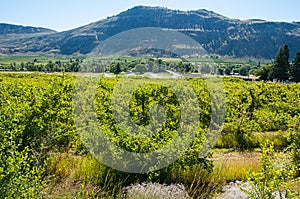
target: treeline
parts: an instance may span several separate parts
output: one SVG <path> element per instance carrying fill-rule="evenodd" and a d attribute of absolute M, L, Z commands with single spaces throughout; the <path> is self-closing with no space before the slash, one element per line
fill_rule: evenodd
<path fill-rule="evenodd" d="M 260 77 L 260 79 L 265 81 L 294 82 L 300 82 L 300 52 L 296 53 L 293 60 L 290 62 L 289 49 L 287 45 L 283 45 L 279 50 L 275 57 L 275 60 L 271 64 L 263 65 L 259 62 L 249 60 L 247 63 L 221 62 L 211 57 L 211 61 L 190 61 L 183 58 L 171 61 L 167 61 L 157 58 L 130 58 L 132 57 L 115 58 L 87 59 L 87 60 L 76 58 L 69 58 L 71 59 L 66 61 L 56 60 L 51 60 L 45 63 L 44 63 L 39 60 L 35 59 L 32 61 L 18 63 L 14 62 L 7 65 L 0 65 L 0 70 L 9 71 L 27 71 L 50 72 L 86 72 L 105 73 L 103 72 L 118 74 L 125 72 L 132 72 L 140 74 L 148 72 L 159 73 L 168 70 L 180 73 L 194 73 L 228 75 L 239 75 L 246 76 L 252 74 Z"/>
<path fill-rule="evenodd" d="M 63 61 L 57 60 L 59 61 L 53 61 L 51 60 L 46 63 L 41 63 L 39 60 L 35 59 L 32 61 L 24 62 L 20 62 L 22 63 L 18 64 L 15 62 L 13 62 L 8 65 L 0 65 L 0 70 L 9 71 L 29 71 L 48 72 L 78 72 L 80 68 L 80 64 L 84 61 L 81 59 L 73 59 L 71 57 L 69 61 Z"/>
<path fill-rule="evenodd" d="M 241 64 L 237 64 L 225 63 L 218 64 L 218 74 L 221 75 L 228 75 L 226 76 L 233 75 L 239 75 L 244 76 L 253 75 L 258 68 L 260 68 L 261 64 L 259 61 L 257 64 L 257 62 L 249 60 L 248 63 Z"/>
<path fill-rule="evenodd" d="M 141 59 L 143 58 L 128 59 L 124 58 L 120 58 L 115 60 L 109 59 L 100 59 L 96 60 L 96 59 L 86 62 L 81 65 L 81 71 L 96 72 L 108 72 L 116 74 L 123 72 L 133 72 L 143 74 L 141 73 L 152 72 L 154 73 L 163 72 L 166 70 L 170 70 L 182 73 L 199 72 L 191 63 L 184 60 L 180 61 L 168 62 L 161 59 L 147 58 Z"/>
<path fill-rule="evenodd" d="M 287 45 L 283 45 L 285 46 L 280 47 L 276 55 L 274 63 L 262 67 L 257 71 L 256 75 L 260 76 L 260 79 L 266 81 L 276 81 L 283 82 L 287 81 L 300 82 L 300 52 L 297 52 L 291 64 L 289 60 L 290 56 L 289 49 Z"/>
<path fill-rule="evenodd" d="M 132 72 L 140 74 L 148 72 L 157 73 L 169 70 L 180 73 L 209 73 L 223 75 L 239 75 L 246 76 L 250 74 L 254 74 L 257 69 L 260 68 L 260 64 L 250 60 L 246 63 L 234 64 L 234 63 L 214 61 L 214 57 L 210 60 L 202 62 L 200 61 L 190 61 L 184 58 L 180 59 L 167 61 L 159 58 L 137 58 L 126 57 L 122 58 L 115 58 L 111 59 L 107 58 L 85 60 L 76 58 L 70 58 L 70 60 L 51 60 L 47 62 L 42 62 L 36 58 L 32 61 L 17 63 L 18 62 L 13 62 L 7 65 L 0 65 L 0 71 L 26 71 L 49 72 L 76 72 L 83 71 L 81 72 L 110 73 L 119 74 L 123 72 Z"/>
<path fill-rule="evenodd" d="M 106 72 L 118 74 L 122 72 L 134 72 L 139 73 L 152 72 L 156 73 L 158 72 L 162 72 L 166 70 L 171 70 L 182 73 L 198 72 L 192 64 L 186 61 L 167 62 L 160 59 L 154 59 L 150 58 L 140 59 L 138 58 L 131 60 L 125 58 L 113 59 L 92 59 L 94 60 L 84 62 L 83 59 L 73 59 L 71 57 L 69 61 L 53 61 L 51 60 L 46 63 L 42 63 L 36 59 L 32 61 L 18 63 L 13 62 L 8 65 L 0 65 L 0 70 L 9 71 L 27 71 L 50 72 L 75 72 L 84 71 L 95 72 L 99 73 Z"/>

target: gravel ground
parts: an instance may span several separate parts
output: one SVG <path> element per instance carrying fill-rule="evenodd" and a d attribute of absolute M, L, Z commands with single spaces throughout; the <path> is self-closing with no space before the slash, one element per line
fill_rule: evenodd
<path fill-rule="evenodd" d="M 241 181 L 237 181 L 235 182 L 231 182 L 222 189 L 223 193 L 215 199 L 246 199 L 248 198 L 247 194 L 246 194 L 240 190 L 241 187 L 246 190 L 250 190 L 250 186 L 249 182 L 242 183 Z"/>
<path fill-rule="evenodd" d="M 123 189 L 126 193 L 127 198 L 134 199 L 142 198 L 145 199 L 186 199 L 190 198 L 187 193 L 184 186 L 181 184 L 175 184 L 167 185 L 155 183 L 142 183 L 140 184 L 132 185 L 125 188 Z M 246 194 L 240 190 L 240 186 L 249 191 L 250 187 L 250 186 L 249 182 L 243 183 L 239 181 L 235 181 L 237 182 L 232 182 L 227 185 L 223 187 L 223 193 L 215 199 L 246 199 L 248 198 Z"/>
<path fill-rule="evenodd" d="M 156 183 L 142 183 L 140 184 L 132 185 L 124 188 L 124 192 L 126 193 L 127 198 L 134 199 L 186 199 L 190 199 L 187 192 L 185 188 L 182 184 L 174 184 L 168 185 Z M 221 194 L 214 199 L 248 199 L 248 195 L 239 189 L 242 188 L 248 191 L 251 190 L 251 186 L 249 182 L 235 181 L 237 182 L 231 182 L 227 185 L 223 187 Z M 276 194 L 275 199 L 279 199 L 280 198 L 278 193 L 274 193 Z"/>
<path fill-rule="evenodd" d="M 223 193 L 215 199 L 248 199 L 248 198 L 247 194 L 246 194 L 239 189 L 242 188 L 248 191 L 251 191 L 251 186 L 249 182 L 245 182 L 237 181 L 236 182 L 232 182 L 227 185 L 223 187 Z M 275 199 L 280 199 L 280 197 L 279 192 L 274 192 L 273 194 L 275 195 Z M 283 199 L 287 198 L 284 196 L 283 196 Z"/>

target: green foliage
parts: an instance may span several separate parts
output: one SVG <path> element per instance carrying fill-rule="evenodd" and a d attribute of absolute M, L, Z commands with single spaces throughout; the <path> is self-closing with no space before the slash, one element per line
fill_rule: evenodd
<path fill-rule="evenodd" d="M 257 141 L 261 143 L 265 140 L 256 139 L 254 133 L 261 132 L 262 137 L 264 133 L 281 131 L 283 136 L 279 136 L 282 138 L 281 143 L 285 144 L 280 147 L 286 147 L 288 143 L 285 140 L 284 134 L 286 134 L 290 120 L 300 113 L 299 105 L 300 87 L 296 84 L 284 84 L 276 83 L 268 84 L 261 82 L 252 83 L 234 79 L 225 79 L 225 83 L 227 96 L 226 101 L 227 111 L 226 120 L 223 128 L 222 137 L 218 144 L 219 147 L 244 149 L 257 147 Z"/>
<path fill-rule="evenodd" d="M 260 80 L 262 80 L 266 81 L 271 80 L 271 81 L 275 79 L 278 81 L 283 81 L 290 80 L 294 82 L 299 82 L 300 80 L 300 52 L 296 53 L 294 57 L 294 59 L 292 63 L 292 66 L 290 66 L 289 59 L 289 49 L 287 45 L 285 45 L 279 48 L 277 55 L 276 53 L 275 61 L 272 66 L 267 65 L 263 66 L 257 70 L 255 72 L 256 75 L 260 77 Z"/>
<path fill-rule="evenodd" d="M 292 78 L 293 76 L 293 81 L 298 82 L 300 82 L 300 52 L 297 52 L 294 58 L 293 63 L 291 74 Z"/>
<path fill-rule="evenodd" d="M 263 65 L 262 67 L 255 71 L 255 75 L 260 77 L 259 78 L 259 79 L 265 81 L 269 80 L 269 76 L 271 69 L 271 65 Z"/>
<path fill-rule="evenodd" d="M 289 125 L 289 133 L 290 137 L 289 137 L 291 145 L 290 147 L 292 152 L 292 160 L 296 168 L 296 176 L 300 177 L 300 128 L 299 130 L 300 122 L 300 118 L 298 114 L 297 116 L 296 116 L 290 120 Z"/>
<path fill-rule="evenodd" d="M 71 98 L 72 78 L 65 79 L 65 76 L 29 75 L 8 75 L 0 75 L 1 86 L 0 95 L 0 139 L 4 141 L 0 143 L 0 154 L 1 192 L 1 196 L 9 198 L 32 198 L 37 195 L 41 196 L 40 191 L 45 185 L 44 176 L 47 156 L 50 151 L 58 150 L 62 151 L 69 147 L 76 146 L 76 140 L 71 113 Z"/>
<path fill-rule="evenodd" d="M 137 64 L 134 69 L 134 71 L 139 73 L 142 74 L 148 71 L 148 68 L 143 64 Z"/>
<path fill-rule="evenodd" d="M 246 66 L 242 66 L 241 68 L 240 66 L 239 73 L 239 74 L 243 76 L 247 76 L 249 71 L 248 72 L 248 67 Z"/>
<path fill-rule="evenodd" d="M 113 74 L 117 74 L 121 73 L 121 66 L 119 62 L 114 65 L 112 65 L 111 69 L 110 67 L 110 72 L 115 73 Z"/>
<path fill-rule="evenodd" d="M 1 131 L 0 156 L 0 185 L 1 183 L 0 192 L 0 198 L 41 198 L 44 196 L 41 192 L 46 185 L 47 181 L 43 177 L 45 170 L 43 162 L 39 162 L 38 157 L 36 157 L 32 150 L 27 147 L 20 151 L 20 144 L 16 138 L 17 132 L 5 132 Z"/>
<path fill-rule="evenodd" d="M 145 153 L 158 150 L 173 140 L 176 135 L 180 120 L 180 107 L 175 95 L 168 89 L 156 83 L 151 84 L 147 84 L 135 90 L 129 102 L 129 111 L 132 121 L 139 126 L 148 126 L 151 118 L 151 130 L 143 132 L 143 136 L 132 133 L 131 134 L 125 131 L 133 132 L 130 128 L 126 129 L 119 127 L 114 118 L 112 111 L 115 108 L 116 115 L 121 115 L 124 110 L 123 107 L 113 107 L 110 102 L 112 97 L 113 91 L 118 79 L 101 79 L 99 83 L 96 99 L 96 111 L 99 124 L 104 131 L 107 137 L 117 146 L 128 151 L 140 153 Z M 183 169 L 198 164 L 205 164 L 207 169 L 211 168 L 210 163 L 204 158 L 198 158 L 198 155 L 205 131 L 208 127 L 209 121 L 209 113 L 210 107 L 208 106 L 209 102 L 209 96 L 203 80 L 197 80 L 193 86 L 199 96 L 199 100 L 205 102 L 199 104 L 202 115 L 201 125 L 203 128 L 196 133 L 196 137 L 192 145 L 176 162 L 169 166 L 156 172 L 149 173 L 143 176 L 144 178 L 152 181 L 170 181 L 170 173 L 174 168 Z M 159 124 L 160 121 L 155 120 L 154 114 L 161 114 L 160 106 L 164 107 L 166 115 L 165 122 L 162 128 L 156 128 Z M 128 179 L 137 179 L 141 178 L 141 175 L 131 174 Z M 117 177 L 122 175 L 122 177 L 129 175 L 118 171 L 114 171 Z M 126 118 L 122 118 L 121 121 L 127 120 Z M 133 80 L 131 84 L 135 83 Z M 141 78 L 139 81 L 143 81 Z M 154 128 L 154 134 L 152 131 Z M 127 164 L 131 164 L 129 161 Z"/>
<path fill-rule="evenodd" d="M 230 75 L 231 73 L 231 69 L 227 67 L 226 67 L 224 72 L 225 72 L 226 75 Z"/>
<path fill-rule="evenodd" d="M 74 59 L 74 61 L 72 58 L 68 60 L 65 58 L 58 57 L 56 58 L 41 56 L 13 56 L 9 57 L 8 55 L 7 59 L 3 58 L 2 60 L 0 57 L 0 70 L 9 71 L 29 71 L 50 72 L 78 72 L 80 67 L 80 65 L 83 61 L 82 57 Z"/>
<path fill-rule="evenodd" d="M 296 172 L 297 172 L 296 174 L 299 178 L 300 174 L 300 156 L 299 141 L 300 139 L 299 132 L 295 135 L 295 139 L 293 141 L 292 148 L 293 146 L 292 150 L 293 154 L 293 162 L 296 166 Z"/>
<path fill-rule="evenodd" d="M 0 74 L 0 139 L 4 141 L 0 143 L 0 165 L 1 197 L 31 197 L 25 194 L 35 194 L 39 192 L 45 182 L 43 176 L 47 167 L 46 174 L 51 175 L 63 176 L 73 175 L 76 180 L 99 185 L 108 185 L 107 189 L 112 189 L 117 182 L 121 182 L 126 185 L 137 182 L 146 181 L 154 181 L 170 183 L 180 181 L 193 186 L 193 180 L 182 179 L 180 175 L 198 167 L 209 173 L 212 169 L 211 161 L 206 158 L 199 158 L 198 154 L 209 126 L 211 118 L 211 101 L 208 88 L 204 79 L 196 78 L 187 79 L 197 96 L 199 113 L 199 127 L 193 143 L 177 161 L 165 168 L 158 171 L 145 174 L 130 174 L 114 170 L 105 166 L 91 158 L 81 159 L 74 161 L 66 156 L 61 156 L 58 165 L 51 162 L 48 168 L 45 162 L 49 154 L 54 152 L 59 153 L 72 151 L 76 154 L 85 154 L 87 151 L 76 133 L 72 111 L 72 96 L 74 87 L 74 77 L 65 75 L 17 74 Z M 286 84 L 276 83 L 268 84 L 261 82 L 245 82 L 238 79 L 224 78 L 227 105 L 226 119 L 219 144 L 222 148 L 233 147 L 240 150 L 250 149 L 267 140 L 257 138 L 257 132 L 268 135 L 268 131 L 279 131 L 278 136 L 271 138 L 275 141 L 278 137 L 278 144 L 285 148 L 288 144 L 283 137 L 289 132 L 290 143 L 292 143 L 293 161 L 299 171 L 299 133 L 298 129 L 300 118 L 300 86 L 296 84 Z M 113 78 L 103 78 L 98 81 L 95 103 L 96 111 L 100 126 L 104 129 L 107 136 L 118 146 L 129 151 L 138 152 L 144 152 L 155 151 L 171 141 L 174 137 L 180 121 L 180 112 L 178 100 L 170 90 L 158 84 L 149 84 L 138 88 L 131 97 L 129 104 L 130 115 L 134 123 L 140 126 L 148 126 L 153 113 L 162 113 L 159 107 L 164 106 L 166 115 L 166 125 L 151 136 L 143 138 L 127 133 L 118 127 L 112 113 L 111 97 L 116 83 L 121 79 Z M 78 164 L 77 172 L 72 172 L 66 167 L 73 167 Z M 135 67 L 139 62 L 128 61 Z M 11 196 L 7 190 L 13 190 Z M 108 178 L 110 183 L 106 183 Z"/>
<path fill-rule="evenodd" d="M 266 199 L 274 199 L 279 197 L 280 199 L 287 198 L 299 198 L 300 192 L 292 190 L 292 184 L 294 180 L 295 168 L 284 155 L 285 154 L 275 152 L 272 143 L 269 147 L 267 143 L 262 146 L 261 165 L 261 170 L 257 172 L 253 172 L 250 176 L 250 182 L 251 186 L 250 190 L 241 189 L 252 199 L 258 199 L 256 198 Z"/>
<path fill-rule="evenodd" d="M 161 59 L 145 58 L 137 58 L 133 59 L 129 57 L 125 57 L 121 58 L 117 58 L 114 60 L 106 58 L 98 59 L 87 60 L 80 65 L 81 71 L 96 72 L 109 72 L 117 74 L 121 72 L 131 71 L 136 72 L 142 74 L 147 72 L 151 72 L 155 73 L 160 72 L 164 72 L 164 70 L 170 70 L 182 73 L 196 72 L 198 70 L 191 63 L 187 62 L 183 62 L 179 59 L 175 61 L 166 62 Z M 87 68 L 86 63 L 89 63 Z"/>
<path fill-rule="evenodd" d="M 290 68 L 289 59 L 289 50 L 287 45 L 283 45 L 279 50 L 275 58 L 275 60 L 274 64 L 271 69 L 269 76 L 270 76 L 269 79 L 276 79 L 280 81 L 283 81 L 288 80 L 289 76 L 289 66 Z"/>

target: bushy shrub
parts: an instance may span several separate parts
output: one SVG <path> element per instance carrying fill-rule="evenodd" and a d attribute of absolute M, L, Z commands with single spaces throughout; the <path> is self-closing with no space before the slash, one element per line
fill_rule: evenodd
<path fill-rule="evenodd" d="M 43 162 L 39 162 L 38 157 L 35 157 L 32 150 L 27 147 L 19 151 L 19 142 L 15 138 L 16 132 L 3 132 L 2 130 L 1 135 L 2 140 L 0 143 L 0 185 L 0 198 L 42 198 L 43 194 L 42 192 L 45 187 L 47 182 L 44 178 L 45 168 Z"/>
<path fill-rule="evenodd" d="M 296 170 L 295 165 L 291 161 L 285 154 L 281 153 L 276 153 L 272 144 L 269 147 L 268 144 L 262 145 L 261 166 L 261 171 L 251 173 L 249 179 L 251 187 L 250 190 L 241 189 L 252 199 L 258 199 L 256 198 L 266 199 L 270 199 L 281 198 L 279 199 L 288 198 L 299 198 L 300 192 L 296 190 L 293 190 L 293 184 L 300 180 L 294 178 Z"/>

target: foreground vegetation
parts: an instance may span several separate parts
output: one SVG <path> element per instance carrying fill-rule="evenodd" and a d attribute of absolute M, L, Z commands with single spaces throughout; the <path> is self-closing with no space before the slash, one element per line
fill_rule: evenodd
<path fill-rule="evenodd" d="M 204 79 L 196 78 L 187 79 L 197 96 L 199 108 L 201 115 L 199 119 L 200 124 L 194 141 L 185 154 L 172 164 L 165 168 L 155 171 L 142 174 L 131 174 L 115 170 L 106 166 L 93 157 L 84 146 L 77 133 L 72 108 L 72 103 L 75 77 L 63 74 L 57 75 L 29 74 L 0 74 L 0 81 L 0 152 L 0 198 L 76 197 L 81 198 L 125 198 L 123 188 L 132 184 L 144 182 L 158 182 L 163 184 L 182 183 L 186 188 L 190 196 L 196 198 L 206 198 L 218 191 L 223 184 L 230 181 L 251 179 L 254 187 L 259 187 L 257 193 L 264 191 L 264 186 L 270 183 L 269 192 L 285 189 L 294 194 L 297 190 L 293 184 L 297 183 L 296 178 L 299 174 L 300 164 L 299 150 L 300 98 L 300 86 L 296 84 L 269 83 L 257 82 L 245 82 L 238 79 L 224 78 L 226 97 L 226 118 L 221 135 L 213 151 L 205 157 L 198 157 L 199 150 L 204 136 L 208 130 L 211 110 L 209 92 Z M 149 120 L 148 113 L 155 100 L 166 108 L 168 115 L 166 128 L 151 139 L 142 140 L 119 129 L 113 117 L 110 101 L 114 87 L 120 79 L 116 78 L 99 79 L 95 104 L 100 127 L 101 125 L 109 137 L 116 145 L 129 151 L 144 152 L 156 150 L 173 139 L 177 129 L 178 109 L 179 104 L 172 92 L 158 85 L 146 85 L 135 92 L 130 102 L 130 108 L 133 120 L 136 124 L 143 125 L 148 124 Z M 253 155 L 261 152 L 258 148 L 267 141 L 273 143 L 271 153 L 267 152 L 262 153 L 262 162 L 258 163 L 257 155 Z M 284 157 L 288 160 L 284 167 L 278 168 L 272 159 L 279 151 L 284 152 Z M 219 157 L 225 154 L 234 154 L 238 152 L 244 152 L 237 155 L 239 161 L 227 161 Z M 249 176 L 246 170 L 256 172 Z M 287 186 L 281 182 L 286 182 L 293 185 Z M 240 161 L 244 157 L 247 161 Z M 165 94 L 169 97 L 164 98 Z"/>

